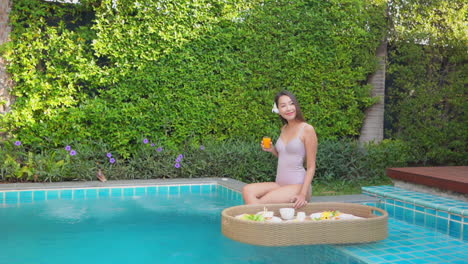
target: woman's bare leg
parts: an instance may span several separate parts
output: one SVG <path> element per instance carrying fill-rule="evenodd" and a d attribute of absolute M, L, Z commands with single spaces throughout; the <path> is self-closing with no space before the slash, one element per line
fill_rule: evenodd
<path fill-rule="evenodd" d="M 275 203 L 292 203 L 291 198 L 300 193 L 302 186 L 302 184 L 293 184 L 289 185 L 285 185 L 270 191 L 264 195 L 259 199 L 258 198 L 258 203 L 262 204 Z"/>
<path fill-rule="evenodd" d="M 259 200 L 268 193 L 275 189 L 280 188 L 280 185 L 274 182 L 265 182 L 263 183 L 254 183 L 244 186 L 242 191 L 245 204 L 256 204 L 263 203 Z"/>

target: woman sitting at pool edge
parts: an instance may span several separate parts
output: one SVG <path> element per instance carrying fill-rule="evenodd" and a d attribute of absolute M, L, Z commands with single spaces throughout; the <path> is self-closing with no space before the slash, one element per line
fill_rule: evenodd
<path fill-rule="evenodd" d="M 293 94 L 287 91 L 282 91 L 275 96 L 275 103 L 278 108 L 278 113 L 284 125 L 281 129 L 281 134 L 275 145 L 265 148 L 262 142 L 262 149 L 278 157 L 277 173 L 275 182 L 252 183 L 243 187 L 243 197 L 246 204 L 290 203 L 294 203 L 294 208 L 299 208 L 307 204 L 311 197 L 311 184 L 315 173 L 316 163 L 316 157 L 318 142 L 314 127 L 306 123 L 297 100 Z M 305 159 L 307 163 L 307 171 L 303 166 Z"/>

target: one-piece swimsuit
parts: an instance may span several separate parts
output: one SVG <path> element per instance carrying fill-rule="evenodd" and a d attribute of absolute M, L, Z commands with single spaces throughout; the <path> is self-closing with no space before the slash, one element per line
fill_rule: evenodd
<path fill-rule="evenodd" d="M 304 128 L 307 125 L 305 124 L 301 127 L 297 136 L 285 144 L 281 138 L 282 133 L 277 141 L 275 146 L 278 153 L 278 163 L 277 170 L 276 181 L 280 186 L 292 184 L 303 184 L 305 179 L 306 171 L 304 167 L 304 162 L 306 154 L 305 144 L 300 139 L 302 135 Z"/>

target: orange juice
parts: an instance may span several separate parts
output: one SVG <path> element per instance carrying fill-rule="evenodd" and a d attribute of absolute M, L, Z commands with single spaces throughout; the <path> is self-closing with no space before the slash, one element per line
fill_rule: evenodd
<path fill-rule="evenodd" d="M 262 144 L 263 142 L 263 147 L 266 148 L 270 148 L 271 146 L 272 141 L 270 137 L 263 137 Z"/>

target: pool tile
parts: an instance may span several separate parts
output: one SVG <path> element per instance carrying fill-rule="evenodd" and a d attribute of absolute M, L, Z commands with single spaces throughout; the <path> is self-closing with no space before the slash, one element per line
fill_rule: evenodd
<path fill-rule="evenodd" d="M 439 231 L 443 233 L 447 233 L 448 227 L 448 220 L 444 218 L 441 218 L 437 217 L 436 222 L 436 229 Z"/>
<path fill-rule="evenodd" d="M 124 188 L 123 191 L 123 195 L 126 196 L 134 196 L 134 193 L 135 189 L 133 188 Z"/>
<path fill-rule="evenodd" d="M 461 228 L 462 226 L 460 222 L 452 221 L 450 221 L 449 224 L 449 234 L 454 237 L 461 238 Z"/>
<path fill-rule="evenodd" d="M 170 186 L 169 189 L 169 194 L 172 195 L 179 195 L 180 193 L 179 186 Z"/>
<path fill-rule="evenodd" d="M 147 192 L 147 194 L 153 195 L 157 193 L 157 187 L 153 186 L 154 187 L 148 187 L 146 188 Z"/>
<path fill-rule="evenodd" d="M 59 191 L 55 190 L 50 190 L 46 191 L 47 193 L 47 199 L 50 200 L 58 199 L 59 197 Z"/>
<path fill-rule="evenodd" d="M 169 187 L 167 186 L 159 186 L 157 187 L 158 193 L 159 194 L 168 194 L 169 192 Z"/>
<path fill-rule="evenodd" d="M 96 189 L 86 189 L 85 194 L 86 198 L 96 198 L 98 194 L 98 190 Z"/>
<path fill-rule="evenodd" d="M 71 190 L 61 190 L 59 193 L 59 195 L 60 199 L 64 199 L 68 200 L 73 198 L 73 191 Z"/>
<path fill-rule="evenodd" d="M 5 202 L 10 204 L 13 203 L 17 203 L 21 200 L 19 198 L 19 193 L 17 192 L 6 192 L 5 197 Z"/>
<path fill-rule="evenodd" d="M 192 185 L 191 188 L 191 192 L 194 193 L 200 193 L 201 189 L 200 185 Z"/>
<path fill-rule="evenodd" d="M 78 190 L 73 190 L 73 194 L 72 194 L 74 199 L 84 199 L 86 197 L 85 192 L 85 190 L 83 189 L 76 189 Z"/>
<path fill-rule="evenodd" d="M 110 189 L 104 188 L 106 189 L 99 189 L 98 193 L 99 197 L 110 197 Z"/>
<path fill-rule="evenodd" d="M 42 201 L 46 199 L 46 191 L 34 191 L 33 196 L 34 201 Z"/>
<path fill-rule="evenodd" d="M 147 191 L 147 188 L 143 187 L 136 187 L 135 190 L 135 195 L 138 196 L 142 196 L 146 195 Z"/>
<path fill-rule="evenodd" d="M 122 188 L 111 188 L 110 191 L 111 197 L 121 197 L 123 193 L 123 192 Z"/>
<path fill-rule="evenodd" d="M 462 221 L 462 217 L 459 215 L 454 214 L 450 214 L 450 220 L 457 221 L 461 222 Z"/>
<path fill-rule="evenodd" d="M 205 193 L 210 193 L 211 191 L 211 186 L 209 185 L 202 185 L 201 188 L 201 192 L 207 194 Z"/>
<path fill-rule="evenodd" d="M 180 186 L 180 188 L 181 194 L 185 194 L 190 193 L 190 186 L 188 185 L 184 185 Z"/>

